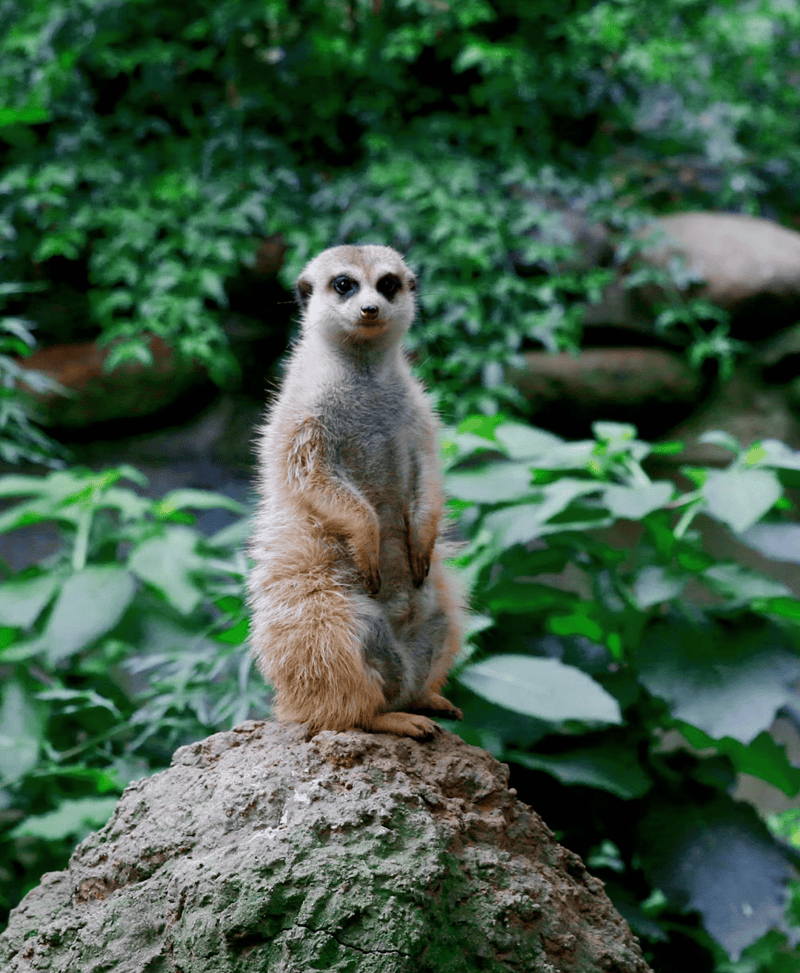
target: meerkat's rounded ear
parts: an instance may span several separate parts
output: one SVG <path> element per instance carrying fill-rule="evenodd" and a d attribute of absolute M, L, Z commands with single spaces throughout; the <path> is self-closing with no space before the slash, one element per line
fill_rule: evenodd
<path fill-rule="evenodd" d="M 313 285 L 308 281 L 302 278 L 299 278 L 295 286 L 295 297 L 297 302 L 301 309 L 305 309 L 313 290 Z"/>
<path fill-rule="evenodd" d="M 414 273 L 409 271 L 406 279 L 408 288 L 411 291 L 415 291 L 417 288 L 417 278 Z"/>

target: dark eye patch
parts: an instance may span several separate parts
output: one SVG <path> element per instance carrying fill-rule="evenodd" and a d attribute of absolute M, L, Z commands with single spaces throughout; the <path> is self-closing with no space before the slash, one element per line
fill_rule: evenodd
<path fill-rule="evenodd" d="M 394 274 L 386 274 L 378 280 L 376 287 L 377 291 L 383 295 L 388 301 L 392 301 L 396 294 L 401 289 L 402 283 L 399 277 Z"/>
<path fill-rule="evenodd" d="M 358 282 L 346 275 L 339 275 L 331 280 L 331 285 L 336 292 L 341 296 L 346 298 L 355 293 L 359 288 Z"/>

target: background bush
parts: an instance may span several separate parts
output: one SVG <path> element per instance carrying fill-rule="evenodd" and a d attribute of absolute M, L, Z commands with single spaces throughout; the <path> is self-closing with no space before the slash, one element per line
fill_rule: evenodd
<path fill-rule="evenodd" d="M 575 345 L 581 320 L 575 299 L 595 295 L 601 278 L 552 275 L 569 246 L 530 189 L 567 198 L 617 223 L 624 238 L 627 211 L 709 206 L 788 216 L 800 186 L 797 63 L 800 10 L 794 0 L 709 4 L 694 0 L 671 0 L 655 7 L 646 0 L 582 0 L 556 6 L 539 0 L 462 0 L 457 4 L 424 0 L 239 0 L 172 3 L 78 0 L 71 4 L 2 0 L 0 42 L 0 237 L 7 280 L 48 283 L 47 305 L 60 304 L 57 316 L 22 293 L 11 311 L 36 308 L 41 340 L 96 334 L 116 343 L 109 366 L 131 357 L 148 361 L 145 334 L 157 334 L 183 354 L 203 360 L 219 383 L 234 381 L 236 368 L 219 321 L 243 265 L 254 264 L 259 240 L 280 233 L 290 249 L 282 279 L 289 284 L 308 255 L 334 242 L 374 240 L 399 246 L 425 274 L 419 365 L 449 411 L 460 415 L 514 401 L 499 368 L 527 341 L 553 348 Z M 265 324 L 285 329 L 287 319 L 258 304 L 258 279 L 246 303 Z M 540 270 L 540 277 L 521 281 L 510 264 L 512 251 Z"/>

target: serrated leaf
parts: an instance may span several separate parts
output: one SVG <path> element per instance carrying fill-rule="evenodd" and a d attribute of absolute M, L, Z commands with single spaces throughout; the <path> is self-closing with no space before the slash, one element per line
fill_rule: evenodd
<path fill-rule="evenodd" d="M 478 695 L 496 704 L 537 719 L 555 723 L 576 720 L 597 723 L 621 723 L 621 716 L 618 704 L 597 682 L 580 670 L 552 659 L 513 655 L 500 655 L 466 667 L 458 676 L 460 681 Z"/>
<path fill-rule="evenodd" d="M 745 469 L 731 468 L 725 471 L 709 470 L 701 490 L 709 514 L 730 526 L 734 532 L 739 533 L 751 527 L 772 508 L 783 492 L 776 473 L 762 469 Z"/>
<path fill-rule="evenodd" d="M 29 628 L 35 621 L 52 598 L 61 580 L 59 576 L 52 574 L 43 574 L 38 576 L 22 580 L 12 579 L 4 582 L 0 588 L 0 625 L 18 628 Z"/>
<path fill-rule="evenodd" d="M 663 699 L 668 705 L 674 717 L 699 728 L 715 739 L 728 736 L 747 744 L 770 726 L 777 712 L 789 699 L 788 687 L 800 677 L 800 660 L 785 643 L 779 630 L 769 624 L 741 626 L 736 630 L 710 626 L 699 628 L 676 622 L 655 624 L 647 633 L 638 653 L 640 680 L 650 693 Z"/>
<path fill-rule="evenodd" d="M 534 754 L 506 751 L 505 757 L 530 769 L 546 772 L 566 785 L 578 785 L 596 788 L 607 791 L 625 800 L 641 797 L 651 788 L 652 782 L 639 763 L 633 751 L 616 744 L 610 744 L 600 747 L 575 748 L 566 753 L 557 755 Z"/>
<path fill-rule="evenodd" d="M 108 821 L 118 802 L 116 797 L 85 797 L 63 800 L 55 810 L 42 814 L 29 816 L 11 831 L 12 838 L 32 837 L 50 841 L 62 840 L 72 836 L 81 836 L 93 829 L 101 827 Z"/>
<path fill-rule="evenodd" d="M 15 680 L 7 680 L 0 691 L 0 780 L 17 780 L 37 764 L 44 727 L 42 708 L 20 682 Z"/>
<path fill-rule="evenodd" d="M 654 886 L 661 889 L 672 903 L 684 911 L 698 911 L 707 931 L 734 959 L 738 959 L 743 949 L 773 927 L 783 928 L 789 881 L 793 873 L 790 854 L 776 843 L 754 810 L 747 805 L 733 802 L 724 794 L 704 804 L 698 802 L 672 803 L 661 797 L 640 823 L 640 847 L 645 871 Z"/>
<path fill-rule="evenodd" d="M 190 614 L 198 605 L 202 596 L 192 576 L 201 566 L 201 560 L 196 552 L 198 536 L 192 529 L 179 525 L 167 527 L 163 536 L 149 539 L 136 548 L 129 560 L 128 566 L 140 579 L 156 588 L 181 614 Z"/>
<path fill-rule="evenodd" d="M 673 497 L 674 489 L 672 484 L 663 481 L 629 487 L 613 484 L 606 486 L 603 493 L 603 500 L 611 513 L 616 517 L 634 520 L 639 520 L 656 510 L 661 509 Z"/>
<path fill-rule="evenodd" d="M 674 575 L 665 567 L 658 565 L 643 567 L 635 576 L 632 592 L 635 601 L 643 611 L 655 605 L 679 597 L 687 582 L 686 577 Z"/>
<path fill-rule="evenodd" d="M 135 580 L 124 567 L 117 565 L 92 565 L 72 574 L 63 583 L 41 636 L 28 646 L 39 652 L 46 652 L 49 662 L 55 664 L 94 642 L 117 625 L 133 599 L 135 592 Z"/>

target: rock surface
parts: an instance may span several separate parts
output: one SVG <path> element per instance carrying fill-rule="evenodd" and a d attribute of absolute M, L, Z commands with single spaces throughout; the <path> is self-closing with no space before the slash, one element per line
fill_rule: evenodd
<path fill-rule="evenodd" d="M 447 733 L 428 744 L 383 735 L 322 733 L 309 742 L 275 724 L 250 722 L 177 751 L 171 769 L 128 787 L 108 824 L 77 847 L 66 872 L 48 874 L 14 911 L 7 931 L 0 938 L 0 968 L 6 973 L 101 973 L 305 973 L 310 970 L 362 973 L 458 973 L 476 970 L 540 973 L 648 973 L 636 940 L 579 858 L 558 845 L 541 819 L 506 788 L 507 769 L 486 753 Z"/>
<path fill-rule="evenodd" d="M 642 256 L 645 261 L 660 266 L 666 266 L 674 255 L 682 257 L 687 267 L 704 280 L 700 291 L 703 297 L 727 309 L 732 309 L 756 298 L 769 298 L 792 302 L 796 307 L 800 301 L 800 234 L 766 219 L 737 214 L 704 212 L 689 212 L 663 216 L 654 225 L 653 246 L 646 249 Z"/>
<path fill-rule="evenodd" d="M 101 347 L 95 342 L 51 346 L 39 349 L 16 363 L 24 370 L 39 372 L 59 383 L 67 392 L 67 396 L 51 391 L 40 393 L 23 392 L 34 418 L 47 427 L 85 427 L 94 423 L 148 415 L 171 404 L 193 386 L 205 380 L 204 372 L 194 362 L 184 362 L 157 336 L 148 341 L 153 360 L 152 367 L 129 361 L 107 373 L 104 366 L 111 349 Z"/>

